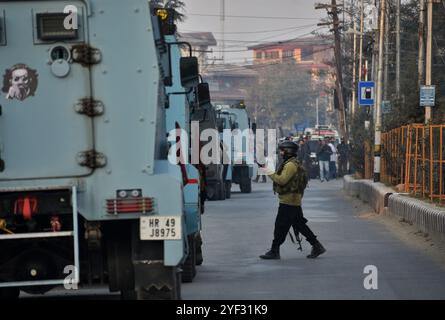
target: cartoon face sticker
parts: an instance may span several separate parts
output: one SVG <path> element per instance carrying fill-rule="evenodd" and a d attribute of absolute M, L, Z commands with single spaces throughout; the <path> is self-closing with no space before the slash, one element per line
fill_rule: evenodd
<path fill-rule="evenodd" d="M 3 83 L 2 92 L 6 94 L 6 98 L 11 100 L 16 99 L 20 101 L 24 100 L 30 96 L 34 96 L 37 88 L 38 82 L 38 75 L 36 70 L 31 69 L 24 64 L 15 64 L 11 69 L 7 69 L 3 77 Z"/>

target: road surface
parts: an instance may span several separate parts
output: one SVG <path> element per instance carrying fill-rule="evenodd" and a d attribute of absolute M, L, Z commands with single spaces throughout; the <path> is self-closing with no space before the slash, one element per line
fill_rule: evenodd
<path fill-rule="evenodd" d="M 327 253 L 314 260 L 307 259 L 306 255 L 310 252 L 310 246 L 305 240 L 302 254 L 288 238 L 281 248 L 281 260 L 261 260 L 258 256 L 270 248 L 277 205 L 277 201 L 271 190 L 271 184 L 254 184 L 253 194 L 243 194 L 234 191 L 232 199 L 220 202 L 208 202 L 205 215 L 203 216 L 204 260 L 194 283 L 183 285 L 183 299 L 373 299 L 445 299 L 445 269 L 426 255 L 403 242 L 388 230 L 384 225 L 358 217 L 365 210 L 372 211 L 365 206 L 357 207 L 357 202 L 342 193 L 342 180 L 322 182 L 312 180 L 303 200 L 303 209 L 310 226 L 327 249 Z M 365 290 L 364 285 L 364 268 L 369 265 L 377 267 L 377 290 Z"/>
<path fill-rule="evenodd" d="M 198 267 L 198 274 L 193 283 L 182 284 L 182 297 L 186 300 L 229 299 L 239 300 L 248 299 L 256 300 L 271 299 L 445 299 L 445 268 L 423 252 L 401 240 L 384 225 L 359 216 L 365 212 L 372 212 L 370 208 L 343 194 L 341 180 L 327 182 L 311 181 L 304 198 L 303 209 L 310 226 L 327 249 L 327 253 L 314 260 L 305 258 L 311 249 L 307 241 L 303 242 L 303 252 L 297 251 L 297 247 L 288 238 L 281 250 L 281 260 L 261 260 L 258 256 L 270 248 L 277 205 L 277 200 L 273 193 L 271 184 L 254 184 L 252 194 L 241 194 L 236 187 L 231 199 L 206 203 L 206 212 L 203 217 L 204 263 Z M 119 295 L 110 295 L 107 289 L 100 289 L 76 291 L 74 297 L 70 291 L 52 291 L 47 297 L 65 297 L 69 299 L 119 299 Z M 364 288 L 364 268 L 369 265 L 375 266 L 377 270 L 377 290 Z"/>

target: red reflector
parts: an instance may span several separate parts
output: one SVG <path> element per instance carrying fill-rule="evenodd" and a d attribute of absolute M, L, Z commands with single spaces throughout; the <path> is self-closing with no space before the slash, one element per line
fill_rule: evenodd
<path fill-rule="evenodd" d="M 198 184 L 199 183 L 198 179 L 188 179 L 187 184 Z"/>
<path fill-rule="evenodd" d="M 153 202 L 151 198 L 130 198 L 126 199 L 106 199 L 106 207 L 107 213 L 111 214 L 128 213 L 147 213 L 153 211 Z"/>
<path fill-rule="evenodd" d="M 16 201 L 14 205 L 14 214 L 20 214 L 23 216 L 24 220 L 30 220 L 32 219 L 32 215 L 36 213 L 37 211 L 37 206 L 38 202 L 36 198 L 34 197 L 26 197 L 16 200 Z"/>

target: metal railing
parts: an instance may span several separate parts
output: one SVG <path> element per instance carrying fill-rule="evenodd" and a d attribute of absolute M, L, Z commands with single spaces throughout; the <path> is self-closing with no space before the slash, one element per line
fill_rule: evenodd
<path fill-rule="evenodd" d="M 428 198 L 433 201 L 445 202 L 445 183 L 444 179 L 445 169 L 445 148 L 444 144 L 445 130 L 445 125 L 434 125 L 413 124 L 397 128 L 382 134 L 382 149 L 381 178 L 383 182 L 389 183 L 395 185 L 402 184 L 405 191 L 424 198 Z"/>

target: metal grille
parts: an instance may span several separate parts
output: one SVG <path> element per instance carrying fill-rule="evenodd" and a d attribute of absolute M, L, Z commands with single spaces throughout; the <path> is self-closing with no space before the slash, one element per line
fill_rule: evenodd
<path fill-rule="evenodd" d="M 444 145 L 445 125 L 433 125 L 413 124 L 391 130 L 382 135 L 382 181 L 388 183 L 395 184 L 403 184 L 406 192 L 409 192 L 419 197 L 428 198 L 432 201 L 445 202 L 445 183 L 444 179 L 445 165 L 445 149 Z"/>

